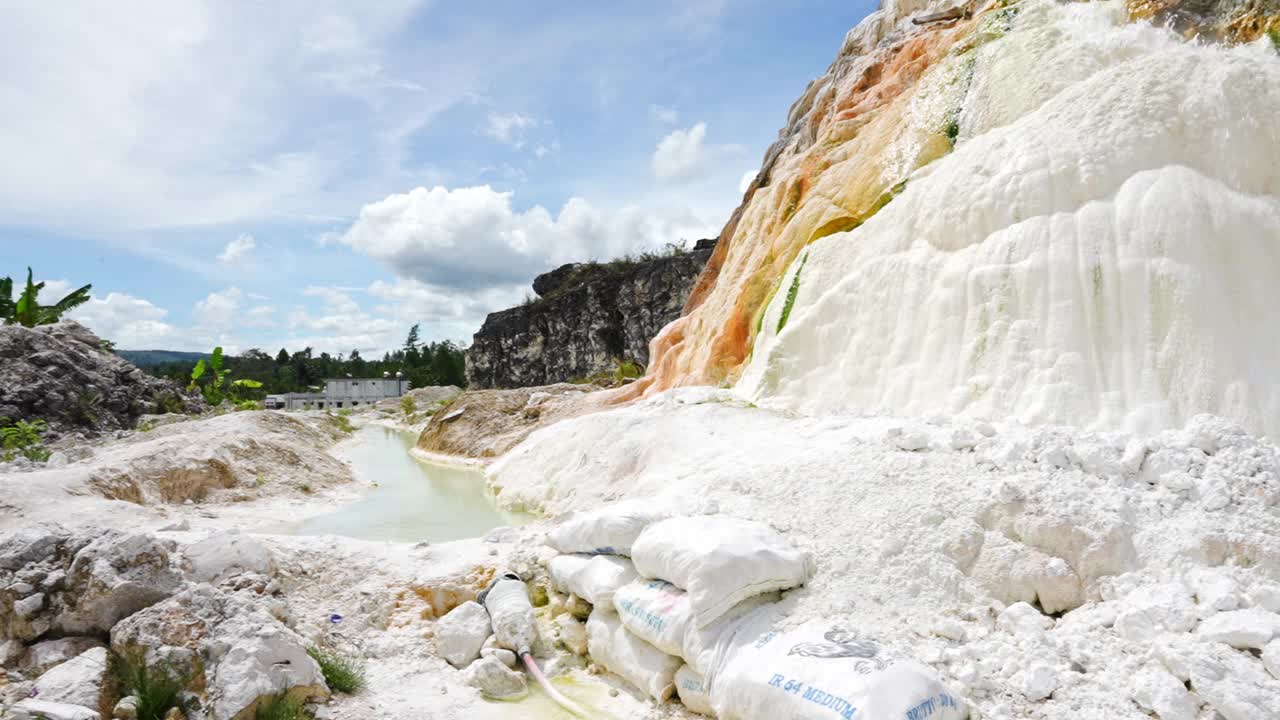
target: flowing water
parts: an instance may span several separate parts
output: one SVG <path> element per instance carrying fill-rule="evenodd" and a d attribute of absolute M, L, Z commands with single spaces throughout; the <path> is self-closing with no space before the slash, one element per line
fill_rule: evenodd
<path fill-rule="evenodd" d="M 486 487 L 483 474 L 476 470 L 424 462 L 409 454 L 416 440 L 414 435 L 379 426 L 366 426 L 357 430 L 354 441 L 341 452 L 359 478 L 376 483 L 376 487 L 358 500 L 333 512 L 293 524 L 284 530 L 290 534 L 307 535 L 332 534 L 362 539 L 413 542 L 425 540 L 435 542 L 477 537 L 496 527 L 519 525 L 530 521 L 532 516 L 499 510 Z"/>

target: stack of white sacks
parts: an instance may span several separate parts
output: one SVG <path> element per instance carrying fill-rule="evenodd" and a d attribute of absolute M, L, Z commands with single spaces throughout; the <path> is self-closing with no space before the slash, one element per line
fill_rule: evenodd
<path fill-rule="evenodd" d="M 550 560 L 550 574 L 558 590 L 578 596 L 594 605 L 587 622 L 588 652 L 596 662 L 661 702 L 676 694 L 689 709 L 726 720 L 757 720 L 776 717 L 817 720 L 838 717 L 960 720 L 967 716 L 964 704 L 920 666 L 891 658 L 875 643 L 818 621 L 782 633 L 777 629 L 779 592 L 805 584 L 814 574 L 814 559 L 767 525 L 719 515 L 673 517 L 645 503 L 626 502 L 572 518 L 548 534 L 548 544 L 563 554 Z"/>

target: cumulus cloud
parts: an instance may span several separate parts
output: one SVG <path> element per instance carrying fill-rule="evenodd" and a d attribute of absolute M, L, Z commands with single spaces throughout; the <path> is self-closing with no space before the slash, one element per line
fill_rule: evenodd
<path fill-rule="evenodd" d="M 652 157 L 652 169 L 658 180 L 666 183 L 685 182 L 706 178 L 717 164 L 726 162 L 744 153 L 744 147 L 734 144 L 708 144 L 707 139 L 707 127 L 705 122 L 699 122 L 689 128 L 673 130 L 658 143 Z"/>
<path fill-rule="evenodd" d="M 678 120 L 679 115 L 677 109 L 667 107 L 657 104 L 650 104 L 649 109 L 650 117 L 662 123 L 669 124 L 675 124 Z"/>
<path fill-rule="evenodd" d="M 513 193 L 496 191 L 487 185 L 452 189 L 420 187 L 365 206 L 351 228 L 340 238 L 342 243 L 387 263 L 399 276 L 442 288 L 469 290 L 527 284 L 534 275 L 563 262 L 610 258 L 629 251 L 660 246 L 682 238 L 701 237 L 709 224 L 686 209 L 642 210 L 633 206 L 610 211 L 601 209 L 580 198 L 570 198 L 555 216 L 538 204 L 522 212 L 512 206 Z"/>
<path fill-rule="evenodd" d="M 516 149 L 521 149 L 524 145 L 524 130 L 538 124 L 534 118 L 520 113 L 510 113 L 506 114 L 490 113 L 487 118 L 487 124 L 484 130 L 485 134 L 504 144 L 509 145 Z"/>
<path fill-rule="evenodd" d="M 70 313 L 69 317 L 83 324 L 101 337 L 115 342 L 118 347 L 128 349 L 166 349 L 174 347 L 182 341 L 175 327 L 165 321 L 168 311 L 144 299 L 121 293 L 110 293 L 102 298 L 95 297 Z"/>
<path fill-rule="evenodd" d="M 221 254 L 219 255 L 219 259 L 222 263 L 229 264 L 234 264 L 240 261 L 251 251 L 256 247 L 256 240 L 252 235 L 245 233 L 228 242 Z"/>
<path fill-rule="evenodd" d="M 758 175 L 759 171 L 754 169 L 746 172 L 742 177 L 739 183 L 739 192 L 744 193 L 748 190 L 751 184 Z"/>

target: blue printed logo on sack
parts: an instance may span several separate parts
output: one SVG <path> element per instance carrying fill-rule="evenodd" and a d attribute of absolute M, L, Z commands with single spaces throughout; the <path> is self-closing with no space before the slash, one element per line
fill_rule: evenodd
<path fill-rule="evenodd" d="M 807 642 L 798 644 L 792 647 L 788 654 L 809 657 L 830 659 L 845 658 L 859 658 L 859 662 L 855 663 L 854 670 L 861 674 L 867 674 L 873 671 L 881 671 L 893 664 L 893 660 L 880 657 L 880 647 L 877 643 L 867 640 L 858 639 L 855 634 L 839 629 L 832 629 L 824 634 L 825 642 Z"/>

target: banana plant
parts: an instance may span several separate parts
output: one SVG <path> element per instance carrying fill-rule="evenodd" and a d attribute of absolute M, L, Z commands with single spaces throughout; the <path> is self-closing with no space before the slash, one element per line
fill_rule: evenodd
<path fill-rule="evenodd" d="M 204 359 L 199 360 L 191 372 L 189 390 L 199 389 L 206 401 L 212 405 L 220 405 L 230 395 L 232 400 L 240 400 L 238 391 L 242 388 L 253 389 L 261 388 L 263 383 L 250 379 L 240 379 L 232 381 L 230 369 L 225 368 L 223 349 L 219 346 L 214 348 L 207 364 Z M 199 382 L 208 374 L 208 380 L 203 383 Z"/>
<path fill-rule="evenodd" d="M 92 286 L 86 285 L 68 294 L 53 305 L 40 305 L 38 301 L 39 292 L 45 287 L 45 282 L 33 283 L 33 271 L 29 266 L 26 284 L 16 303 L 12 298 L 13 282 L 8 276 L 0 280 L 0 316 L 6 324 L 17 324 L 30 327 L 55 323 L 66 313 L 89 300 L 89 292 Z"/>

